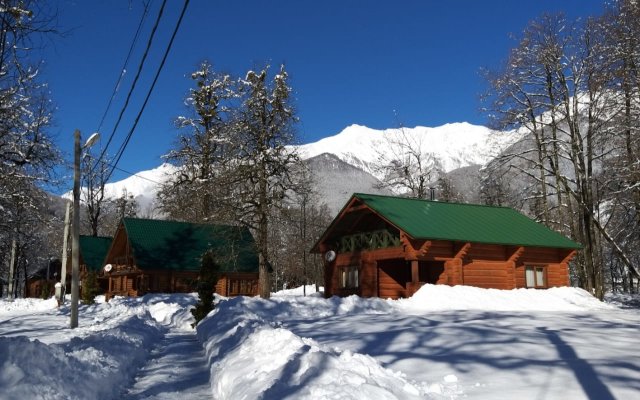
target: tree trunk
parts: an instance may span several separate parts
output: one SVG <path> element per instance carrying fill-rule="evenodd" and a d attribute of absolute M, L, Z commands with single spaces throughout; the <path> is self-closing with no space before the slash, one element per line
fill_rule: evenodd
<path fill-rule="evenodd" d="M 259 275 L 260 297 L 267 299 L 270 298 L 271 285 L 268 264 L 268 192 L 268 184 L 266 174 L 266 165 L 260 165 L 259 189 L 258 224 L 258 237 L 259 267 Z"/>

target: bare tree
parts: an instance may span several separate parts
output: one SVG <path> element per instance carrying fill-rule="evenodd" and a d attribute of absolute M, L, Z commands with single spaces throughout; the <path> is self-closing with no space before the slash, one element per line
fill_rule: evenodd
<path fill-rule="evenodd" d="M 539 213 L 542 221 L 549 225 L 565 229 L 585 247 L 578 258 L 578 279 L 580 284 L 600 298 L 604 295 L 603 257 L 602 242 L 607 242 L 630 269 L 636 271 L 629 258 L 602 222 L 600 212 L 606 199 L 601 189 L 604 163 L 611 157 L 615 134 L 611 126 L 618 111 L 611 100 L 612 86 L 607 72 L 611 62 L 604 45 L 603 25 L 592 19 L 582 24 L 573 24 L 560 15 L 545 15 L 531 23 L 527 28 L 518 47 L 513 50 L 503 71 L 493 75 L 488 75 L 491 86 L 490 97 L 496 121 L 502 128 L 513 127 L 527 131 L 530 146 L 522 145 L 501 156 L 500 161 L 511 169 L 515 169 L 536 183 L 531 209 Z"/>
<path fill-rule="evenodd" d="M 60 156 L 47 131 L 51 123 L 52 107 L 45 87 L 38 77 L 37 49 L 40 41 L 46 34 L 54 31 L 52 15 L 43 3 L 33 1 L 3 0 L 0 6 L 0 209 L 2 213 L 0 224 L 0 245 L 3 249 L 14 248 L 17 255 L 11 268 L 15 269 L 19 265 L 24 266 L 22 279 L 26 278 L 28 265 L 34 265 L 42 250 L 31 253 L 38 246 L 30 246 L 31 240 L 46 230 L 46 225 L 38 226 L 34 221 L 47 222 L 42 213 L 48 197 L 43 191 L 38 189 L 38 185 L 53 178 L 54 167 L 59 164 Z M 4 255 L 12 253 L 3 251 L 0 256 L 3 266 L 7 264 Z"/>
<path fill-rule="evenodd" d="M 102 161 L 95 165 L 94 158 L 87 154 L 82 161 L 82 181 L 81 186 L 83 189 L 81 192 L 82 199 L 86 210 L 86 221 L 89 227 L 91 236 L 99 236 L 101 226 L 106 212 L 106 205 L 109 200 L 105 198 L 105 194 L 104 187 L 110 170 L 106 161 Z"/>
<path fill-rule="evenodd" d="M 385 150 L 378 152 L 378 159 L 372 168 L 375 174 L 382 177 L 379 188 L 387 188 L 396 193 L 405 194 L 411 197 L 423 199 L 429 198 L 430 188 L 442 173 L 442 165 L 435 155 L 426 151 L 426 147 L 421 138 L 410 135 L 402 126 L 400 129 L 386 131 L 382 146 Z"/>

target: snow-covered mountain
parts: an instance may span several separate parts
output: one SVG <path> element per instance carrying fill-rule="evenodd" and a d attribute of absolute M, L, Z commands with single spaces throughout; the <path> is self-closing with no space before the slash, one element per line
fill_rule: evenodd
<path fill-rule="evenodd" d="M 155 195 L 159 188 L 159 184 L 164 183 L 168 176 L 176 172 L 177 168 L 169 163 L 164 163 L 158 167 L 150 170 L 140 172 L 135 175 L 119 181 L 105 185 L 105 196 L 115 198 L 121 196 L 124 191 L 136 198 L 141 195 L 148 196 Z"/>
<path fill-rule="evenodd" d="M 413 148 L 432 155 L 440 162 L 445 172 L 472 165 L 484 165 L 523 136 L 513 132 L 494 131 L 486 127 L 463 122 L 446 124 L 438 127 L 423 127 L 377 130 L 359 125 L 351 125 L 336 135 L 324 138 L 316 142 L 299 146 L 300 154 L 306 159 L 325 153 L 334 154 L 344 161 L 376 176 L 373 166 L 382 154 L 390 160 L 399 147 L 398 143 L 408 144 Z"/>
<path fill-rule="evenodd" d="M 378 194 L 392 194 L 386 189 L 379 188 L 380 181 L 371 174 L 340 159 L 334 154 L 324 153 L 305 160 L 309 169 L 314 177 L 313 182 L 315 192 L 321 196 L 322 200 L 333 214 L 337 214 L 354 192 Z"/>
<path fill-rule="evenodd" d="M 116 199 L 122 197 L 125 192 L 127 197 L 131 196 L 135 199 L 139 206 L 140 211 L 148 215 L 156 206 L 156 195 L 161 185 L 167 181 L 168 177 L 176 171 L 177 167 L 167 163 L 160 164 L 160 166 L 150 170 L 141 171 L 136 174 L 122 180 L 105 184 L 105 198 L 110 199 Z M 72 192 L 67 192 L 62 197 L 68 199 L 72 199 Z"/>
<path fill-rule="evenodd" d="M 495 131 L 488 128 L 463 122 L 447 124 L 439 127 L 424 127 L 378 130 L 358 125 L 351 125 L 336 135 L 324 138 L 316 142 L 297 146 L 302 158 L 307 162 L 316 178 L 316 190 L 333 211 L 337 211 L 354 191 L 381 193 L 380 189 L 375 188 L 381 176 L 377 176 L 373 166 L 382 154 L 388 159 L 392 159 L 396 141 L 401 141 L 432 155 L 440 162 L 445 172 L 449 172 L 466 167 L 484 165 L 505 149 L 520 139 L 523 135 L 510 132 Z M 114 199 L 122 196 L 124 191 L 137 200 L 141 211 L 147 213 L 154 208 L 156 195 L 160 186 L 177 168 L 169 164 L 163 164 L 154 169 L 140 172 L 136 175 L 104 186 L 106 197 Z M 68 193 L 64 197 L 70 198 L 72 194 Z"/>

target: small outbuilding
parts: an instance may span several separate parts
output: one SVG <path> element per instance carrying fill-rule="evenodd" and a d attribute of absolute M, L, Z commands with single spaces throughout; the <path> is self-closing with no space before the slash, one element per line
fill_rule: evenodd
<path fill-rule="evenodd" d="M 325 296 L 344 296 L 354 294 L 365 297 L 398 298 L 409 297 L 424 284 L 466 285 L 487 288 L 505 289 L 524 288 L 544 288 L 570 285 L 568 264 L 581 246 L 560 234 L 510 208 L 467 204 L 461 204 L 358 193 L 352 196 L 315 245 L 311 252 L 322 253 L 325 261 Z"/>
<path fill-rule="evenodd" d="M 252 234 L 245 228 L 226 225 L 198 224 L 174 221 L 131 218 L 124 218 L 117 229 L 110 248 L 104 260 L 104 265 L 99 276 L 107 280 L 107 300 L 115 295 L 136 296 L 155 292 L 166 293 L 195 291 L 201 265 L 202 256 L 207 252 L 213 252 L 220 267 L 216 292 L 225 296 L 258 295 L 258 258 Z"/>
<path fill-rule="evenodd" d="M 42 267 L 28 278 L 26 283 L 25 290 L 26 290 L 25 297 L 44 298 L 48 298 L 54 294 L 54 285 L 59 278 L 61 273 L 61 262 L 57 259 L 50 259 L 47 264 L 47 266 Z M 2 283 L 0 280 L 0 290 L 2 287 Z"/>

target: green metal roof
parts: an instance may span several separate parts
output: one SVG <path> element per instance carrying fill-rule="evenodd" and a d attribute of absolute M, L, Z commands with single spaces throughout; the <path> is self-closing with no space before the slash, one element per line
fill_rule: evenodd
<path fill-rule="evenodd" d="M 449 240 L 454 241 L 509 245 L 576 249 L 581 248 L 579 244 L 510 208 L 478 205 L 452 203 L 357 193 L 353 195 L 389 222 L 415 239 Z"/>
<path fill-rule="evenodd" d="M 80 249 L 80 253 L 84 262 L 90 271 L 99 271 L 103 266 L 104 260 L 112 242 L 112 238 L 106 237 L 98 237 L 81 235 L 79 238 Z"/>
<path fill-rule="evenodd" d="M 187 271 L 199 271 L 201 266 L 201 257 L 208 250 L 214 251 L 221 268 L 221 272 L 258 272 L 258 259 L 253 238 L 248 229 L 226 225 L 197 224 L 173 221 L 130 218 L 124 218 L 123 223 L 138 267 L 142 269 L 169 269 Z"/>

